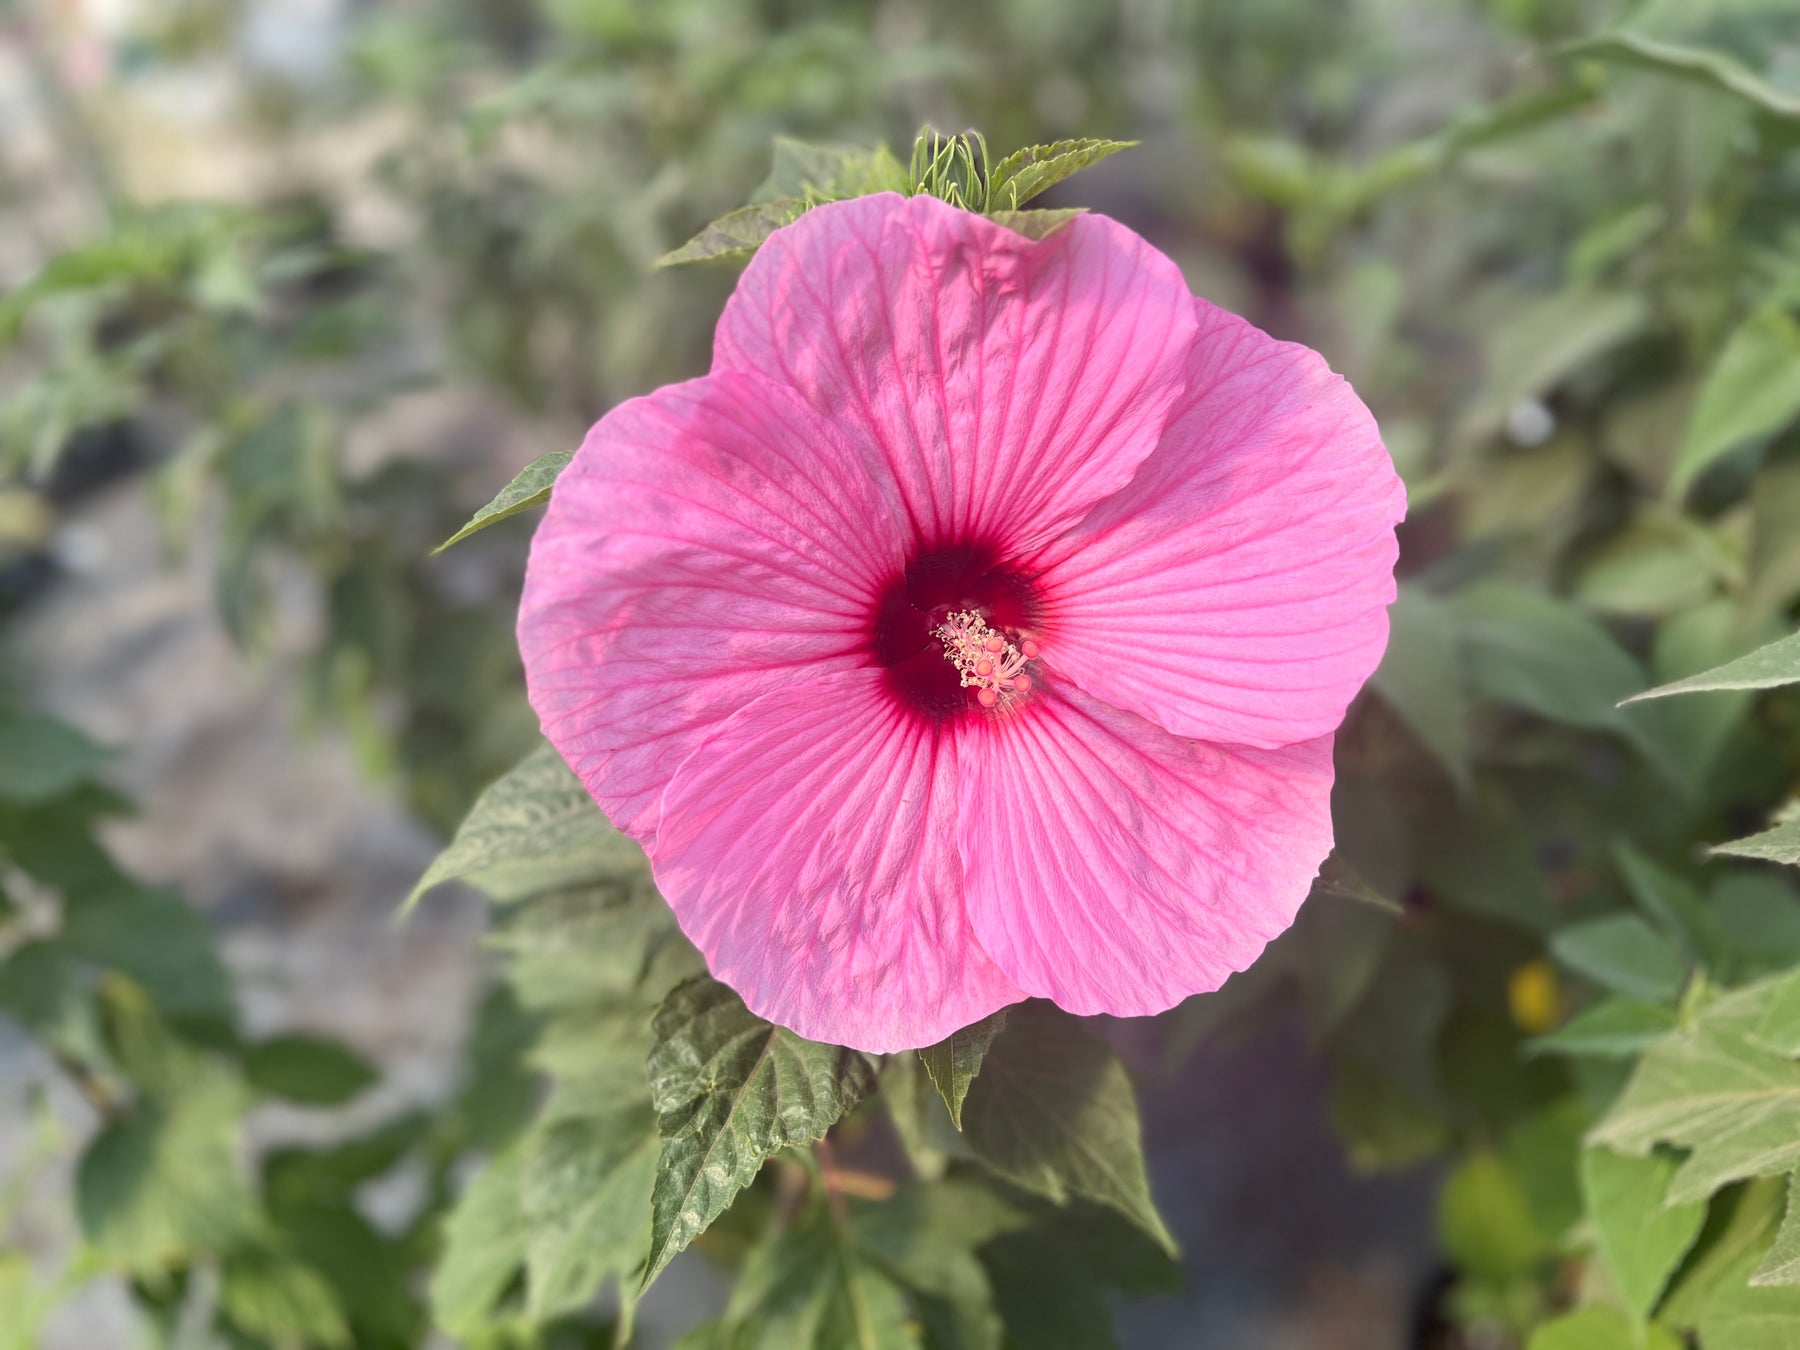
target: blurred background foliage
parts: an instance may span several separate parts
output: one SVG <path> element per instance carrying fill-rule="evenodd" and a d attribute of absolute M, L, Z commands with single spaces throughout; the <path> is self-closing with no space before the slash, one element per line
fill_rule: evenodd
<path fill-rule="evenodd" d="M 1226 990 L 1112 1035 L 1152 1100 L 1215 1050 L 1297 1019 L 1330 1084 L 1318 1100 L 1356 1171 L 1426 1169 L 1440 1255 L 1417 1272 L 1405 1322 L 1361 1340 L 1347 1322 L 1294 1345 L 1770 1350 L 1800 1344 L 1800 1216 L 1782 1226 L 1800 1141 L 1800 1076 L 1781 976 L 1800 967 L 1800 904 L 1791 870 L 1704 851 L 1767 827 L 1800 778 L 1800 708 L 1789 690 L 1717 692 L 1618 707 L 1628 694 L 1717 665 L 1792 630 L 1800 563 L 1800 9 L 1790 0 L 514 0 L 419 4 L 172 0 L 107 6 L 25 4 L 0 14 L 0 625 L 15 627 L 85 563 L 78 526 L 99 491 L 152 500 L 172 566 L 209 569 L 219 617 L 252 667 L 297 666 L 302 718 L 350 739 L 366 772 L 442 835 L 535 741 L 509 631 L 529 516 L 430 555 L 501 484 L 625 397 L 703 371 L 729 267 L 654 270 L 653 261 L 753 193 L 776 135 L 907 147 L 917 126 L 980 127 L 996 150 L 1078 134 L 1142 140 L 1039 202 L 1107 210 L 1173 255 L 1199 293 L 1327 356 L 1373 408 L 1411 496 L 1389 656 L 1338 738 L 1337 855 L 1295 929 Z M 421 1346 L 434 1322 L 469 1345 L 609 1344 L 595 1289 L 638 1259 L 605 1254 L 520 1178 L 552 1151 L 578 1170 L 596 1057 L 636 1054 L 683 957 L 605 988 L 541 899 L 499 926 L 506 975 L 473 1021 L 461 1087 L 434 1104 L 316 1146 L 244 1153 L 245 1124 L 271 1100 L 325 1112 L 359 1096 L 378 1071 L 334 1041 L 246 1032 L 209 927 L 179 895 L 128 876 L 106 848 L 106 820 L 127 809 L 94 742 L 47 712 L 59 672 L 15 648 L 0 717 L 0 1004 L 81 1097 L 0 1163 L 0 1240 L 45 1159 L 80 1156 L 66 1196 L 78 1235 L 60 1256 L 0 1247 L 0 1347 L 29 1347 L 75 1288 L 123 1279 L 158 1344 Z M 974 1264 L 937 1285 L 897 1264 L 881 1287 L 927 1345 L 985 1344 L 1107 1346 L 1109 1287 L 1145 1295 L 1177 1278 L 1153 1244 L 1120 1236 L 1108 1263 L 1018 1195 L 985 1191 L 915 1138 L 909 1165 Z M 770 1274 L 758 1242 L 809 1243 L 825 1165 L 777 1161 L 706 1237 L 707 1260 Z M 833 1137 L 854 1153 L 906 1133 L 911 1069 L 894 1069 Z M 708 1344 L 838 1344 L 830 1292 L 801 1340 L 739 1308 Z M 402 1217 L 377 1225 L 358 1196 L 402 1165 L 426 1179 Z M 1132 1345 L 1228 1344 L 1214 1328 L 1128 1320 Z M 1030 1321 L 1046 1284 L 1084 1291 L 1064 1317 Z M 308 615 L 299 643 L 279 639 L 294 603 Z"/>

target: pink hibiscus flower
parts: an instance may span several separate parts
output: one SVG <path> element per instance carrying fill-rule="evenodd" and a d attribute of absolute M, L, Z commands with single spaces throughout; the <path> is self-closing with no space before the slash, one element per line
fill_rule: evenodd
<path fill-rule="evenodd" d="M 722 315 L 711 374 L 623 404 L 597 424 L 557 484 L 532 549 L 518 628 L 530 694 L 546 733 L 615 824 L 641 842 L 685 933 L 752 1010 L 807 1037 L 879 1052 L 922 1046 L 1027 995 L 1082 1013 L 1148 1014 L 1223 983 L 1291 922 L 1330 846 L 1331 734 L 1384 649 L 1403 494 L 1369 412 L 1320 358 L 1192 297 L 1171 261 L 1113 220 L 1086 214 L 1040 243 L 931 198 L 886 194 L 817 207 L 762 245 Z"/>

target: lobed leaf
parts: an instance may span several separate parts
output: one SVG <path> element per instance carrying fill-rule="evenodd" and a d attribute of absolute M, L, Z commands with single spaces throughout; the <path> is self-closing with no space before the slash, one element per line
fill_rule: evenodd
<path fill-rule="evenodd" d="M 573 452 L 553 452 L 540 457 L 522 469 L 488 504 L 476 512 L 466 524 L 433 552 L 438 553 L 492 525 L 548 501 L 555 480 L 573 459 Z"/>
<path fill-rule="evenodd" d="M 1060 1204 L 1078 1196 L 1116 1209 L 1172 1253 L 1176 1247 L 1150 1197 L 1142 1153 L 1138 1112 L 1132 1086 L 1122 1065 L 1105 1044 L 1084 1031 L 1071 1017 L 1041 1005 L 1025 1004 L 1010 1011 L 1005 1030 L 994 1040 L 965 1104 L 964 1130 L 975 1157 L 1005 1178 Z"/>
<path fill-rule="evenodd" d="M 732 989 L 708 977 L 678 985 L 657 1013 L 648 1070 L 662 1141 L 652 1199 L 652 1234 L 643 1283 L 646 1287 L 676 1254 L 692 1242 L 758 1174 L 765 1159 L 784 1148 L 817 1140 L 873 1086 L 873 1072 L 864 1056 L 846 1048 L 810 1042 L 752 1015 Z"/>

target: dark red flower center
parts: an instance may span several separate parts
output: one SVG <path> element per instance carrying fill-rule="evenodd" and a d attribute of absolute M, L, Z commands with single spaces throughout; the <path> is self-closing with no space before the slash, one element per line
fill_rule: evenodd
<path fill-rule="evenodd" d="M 926 716 L 942 719 L 977 711 L 979 705 L 963 685 L 960 671 L 946 655 L 938 630 L 953 613 L 975 612 L 992 628 L 1014 634 L 1035 631 L 1042 626 L 1043 608 L 1030 577 L 1003 562 L 998 549 L 983 542 L 921 550 L 881 593 L 872 619 L 869 638 L 874 659 L 886 671 L 888 686 L 905 705 Z"/>

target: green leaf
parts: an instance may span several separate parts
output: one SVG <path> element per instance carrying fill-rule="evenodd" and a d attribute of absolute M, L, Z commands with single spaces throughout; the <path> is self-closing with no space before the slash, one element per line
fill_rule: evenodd
<path fill-rule="evenodd" d="M 1579 41 L 1561 48 L 1562 55 L 1619 63 L 1708 87 L 1740 98 L 1761 112 L 1780 119 L 1800 121 L 1800 99 L 1777 90 L 1739 62 L 1723 53 L 1664 42 L 1640 33 L 1618 30 Z"/>
<path fill-rule="evenodd" d="M 913 190 L 912 178 L 886 146 L 869 147 L 853 145 L 812 143 L 778 135 L 774 139 L 771 172 L 751 197 L 754 203 L 774 203 L 789 199 L 805 203 L 816 203 L 889 191 L 905 193 Z"/>
<path fill-rule="evenodd" d="M 507 978 L 524 1006 L 535 1010 L 594 1003 L 629 1003 L 653 1009 L 676 984 L 704 972 L 703 960 L 681 934 L 671 911 L 642 876 L 634 890 L 612 886 L 581 886 L 540 895 L 508 908 L 488 941 L 508 957 Z"/>
<path fill-rule="evenodd" d="M 1717 924 L 1696 887 L 1648 858 L 1624 840 L 1618 840 L 1612 850 L 1621 876 L 1638 905 L 1654 919 L 1664 934 L 1692 959 L 1711 965 L 1716 964 L 1724 943 Z"/>
<path fill-rule="evenodd" d="M 1063 228 L 1084 212 L 1086 208 L 1061 208 L 1057 209 L 990 211 L 987 218 L 1033 241 L 1042 241 Z"/>
<path fill-rule="evenodd" d="M 965 1102 L 964 1129 L 976 1157 L 1006 1179 L 1062 1204 L 1078 1196 L 1116 1209 L 1172 1253 L 1176 1247 L 1150 1197 L 1141 1148 L 1139 1117 L 1133 1090 L 1124 1068 L 1105 1044 L 1084 1031 L 1072 1018 L 1040 1005 L 1028 1004 L 1011 1009 L 1006 1027 L 995 1040 Z"/>
<path fill-rule="evenodd" d="M 239 1331 L 277 1346 L 300 1345 L 331 1350 L 352 1345 L 352 1334 L 329 1284 L 311 1267 L 264 1252 L 236 1253 L 223 1264 L 220 1300 L 225 1315 Z"/>
<path fill-rule="evenodd" d="M 1546 719 L 1584 729 L 1614 732 L 1633 742 L 1655 766 L 1667 772 L 1680 772 L 1648 725 L 1617 706 L 1645 684 L 1642 667 L 1603 629 L 1576 610 L 1554 598 L 1506 583 L 1488 583 L 1466 592 L 1456 602 L 1461 622 L 1464 679 L 1472 692 L 1526 709 Z"/>
<path fill-rule="evenodd" d="M 1467 698 L 1458 665 L 1458 640 L 1453 608 L 1418 586 L 1404 585 L 1389 611 L 1390 639 L 1381 664 L 1371 678 L 1371 686 L 1441 764 L 1456 785 L 1466 793 L 1470 786 Z"/>
<path fill-rule="evenodd" d="M 21 945 L 0 962 L 0 1011 L 13 1017 L 30 1034 L 52 1050 L 87 1065 L 105 1061 L 95 1003 L 77 961 L 55 940 L 37 940 Z"/>
<path fill-rule="evenodd" d="M 1565 927 L 1552 936 L 1549 949 L 1559 962 L 1605 987 L 1629 997 L 1652 1001 L 1673 1000 L 1680 992 L 1688 970 L 1678 950 L 1637 915 L 1618 914 Z"/>
<path fill-rule="evenodd" d="M 952 1120 L 958 1130 L 962 1130 L 962 1109 L 969 1090 L 995 1037 L 1005 1026 L 1007 1011 L 1003 1009 L 969 1026 L 960 1029 L 938 1044 L 918 1050 L 919 1057 L 948 1108 Z"/>
<path fill-rule="evenodd" d="M 1552 1253 L 1549 1237 L 1540 1230 L 1517 1179 L 1499 1155 L 1485 1150 L 1471 1155 L 1450 1175 L 1438 1197 L 1438 1233 L 1445 1250 L 1459 1267 L 1485 1281 L 1503 1282 L 1526 1272 Z"/>
<path fill-rule="evenodd" d="M 817 1140 L 874 1085 L 868 1061 L 855 1051 L 808 1041 L 753 1016 L 729 987 L 705 977 L 676 987 L 656 1015 L 648 1072 L 662 1140 L 652 1203 L 652 1238 L 643 1283 L 646 1287 L 672 1258 L 712 1223 L 740 1190 L 754 1179 L 765 1159 L 783 1148 Z"/>
<path fill-rule="evenodd" d="M 1056 183 L 1116 153 L 1140 143 L 1083 138 L 1027 147 L 1005 157 L 994 168 L 988 180 L 987 209 L 1014 211 Z"/>
<path fill-rule="evenodd" d="M 749 257 L 774 232 L 798 219 L 808 207 L 804 201 L 784 199 L 741 207 L 713 221 L 680 247 L 661 256 L 654 265 L 659 268 L 704 261 L 740 261 Z"/>
<path fill-rule="evenodd" d="M 523 1196 L 528 1155 L 522 1148 L 515 1148 L 489 1162 L 463 1192 L 445 1223 L 443 1251 L 430 1282 L 430 1299 L 436 1324 L 454 1337 L 474 1338 L 490 1327 L 498 1303 L 513 1284 L 527 1256 L 530 1236 Z"/>
<path fill-rule="evenodd" d="M 1529 1052 L 1623 1059 L 1635 1058 L 1661 1035 L 1677 1026 L 1676 1013 L 1666 1005 L 1611 999 L 1583 1010 L 1558 1029 L 1528 1043 Z"/>
<path fill-rule="evenodd" d="M 1583 1151 L 1580 1164 L 1581 1184 L 1599 1248 L 1627 1310 L 1640 1322 L 1652 1314 L 1670 1277 L 1700 1233 L 1706 1214 L 1705 1202 L 1664 1205 L 1669 1183 L 1676 1167 L 1673 1160 L 1660 1154 L 1632 1158 L 1599 1147 Z"/>
<path fill-rule="evenodd" d="M 1766 645 L 1742 657 L 1702 673 L 1634 694 L 1623 702 L 1629 703 L 1677 694 L 1718 690 L 1762 689 L 1800 682 L 1800 634 L 1794 634 Z"/>
<path fill-rule="evenodd" d="M 108 752 L 65 723 L 46 716 L 0 712 L 0 801 L 32 806 L 58 797 L 91 777 L 107 760 Z"/>
<path fill-rule="evenodd" d="M 482 793 L 459 828 L 449 848 L 435 860 L 414 889 L 408 906 L 436 884 L 463 879 L 504 903 L 595 880 L 644 885 L 647 870 L 640 847 L 614 829 L 554 748 L 545 744 Z"/>
<path fill-rule="evenodd" d="M 1591 1305 L 1562 1315 L 1538 1327 L 1527 1344 L 1526 1350 L 1683 1350 L 1682 1342 L 1671 1332 L 1659 1325 L 1652 1325 L 1642 1331 L 1616 1309 Z"/>
<path fill-rule="evenodd" d="M 1706 377 L 1669 483 L 1670 496 L 1680 497 L 1704 471 L 1736 447 L 1779 431 L 1800 413 L 1800 326 L 1781 309 L 1770 307 L 1753 313 L 1729 338 Z"/>
<path fill-rule="evenodd" d="M 83 1154 L 76 1180 L 76 1201 L 84 1235 L 109 1261 L 130 1270 L 149 1274 L 198 1255 L 227 1251 L 249 1233 L 255 1216 L 255 1202 L 244 1180 L 238 1146 L 238 1123 L 247 1101 L 235 1080 L 209 1073 L 189 1082 L 181 1093 L 168 1102 L 144 1102 L 103 1129 Z"/>
<path fill-rule="evenodd" d="M 1769 1010 L 1782 1006 L 1795 974 L 1758 982 L 1720 998 L 1648 1049 L 1620 1098 L 1590 1136 L 1590 1142 L 1634 1155 L 1646 1155 L 1656 1144 L 1667 1143 L 1690 1151 L 1669 1188 L 1669 1204 L 1700 1200 L 1732 1181 L 1790 1171 L 1800 1162 L 1800 1062 L 1772 1053 L 1760 1037 L 1770 1033 Z"/>
<path fill-rule="evenodd" d="M 588 1306 L 604 1280 L 634 1272 L 650 1241 L 651 1197 L 658 1157 L 657 1122 L 647 1099 L 634 1102 L 627 1097 L 604 1115 L 558 1120 L 546 1125 L 532 1147 L 524 1176 L 523 1204 L 529 1235 L 527 1251 L 527 1314 L 537 1322 Z"/>
<path fill-rule="evenodd" d="M 379 1080 L 379 1074 L 368 1062 L 338 1041 L 295 1034 L 269 1038 L 250 1047 L 244 1057 L 244 1072 L 251 1086 L 265 1093 L 299 1104 L 318 1106 L 337 1106 L 349 1101 Z"/>
<path fill-rule="evenodd" d="M 235 1017 L 235 1001 L 229 976 L 215 946 L 212 930 L 205 917 L 179 896 L 128 884 L 82 896 L 66 907 L 61 940 L 67 951 L 88 961 L 123 972 L 150 991 L 161 1011 L 173 1018 L 228 1022 Z"/>
<path fill-rule="evenodd" d="M 932 1345 L 946 1350 L 999 1350 L 1003 1331 L 995 1310 L 991 1287 L 976 1252 L 995 1238 L 1027 1226 L 1031 1217 L 986 1189 L 966 1180 L 952 1179 L 935 1183 L 902 1186 L 891 1199 L 879 1202 L 855 1201 L 848 1206 L 858 1254 L 918 1296 Z"/>
<path fill-rule="evenodd" d="M 1772 1246 L 1750 1278 L 1749 1283 L 1754 1287 L 1800 1286 L 1800 1171 L 1789 1177 L 1787 1206 L 1782 1223 Z"/>
<path fill-rule="evenodd" d="M 491 525 L 548 501 L 555 480 L 573 459 L 573 452 L 553 452 L 538 458 L 524 468 L 485 506 L 478 510 L 468 522 L 433 552 L 439 553 Z"/>
<path fill-rule="evenodd" d="M 1711 853 L 1745 858 L 1771 861 L 1791 865 L 1800 865 L 1800 815 L 1796 815 L 1777 824 L 1767 831 L 1739 840 L 1713 846 Z"/>

